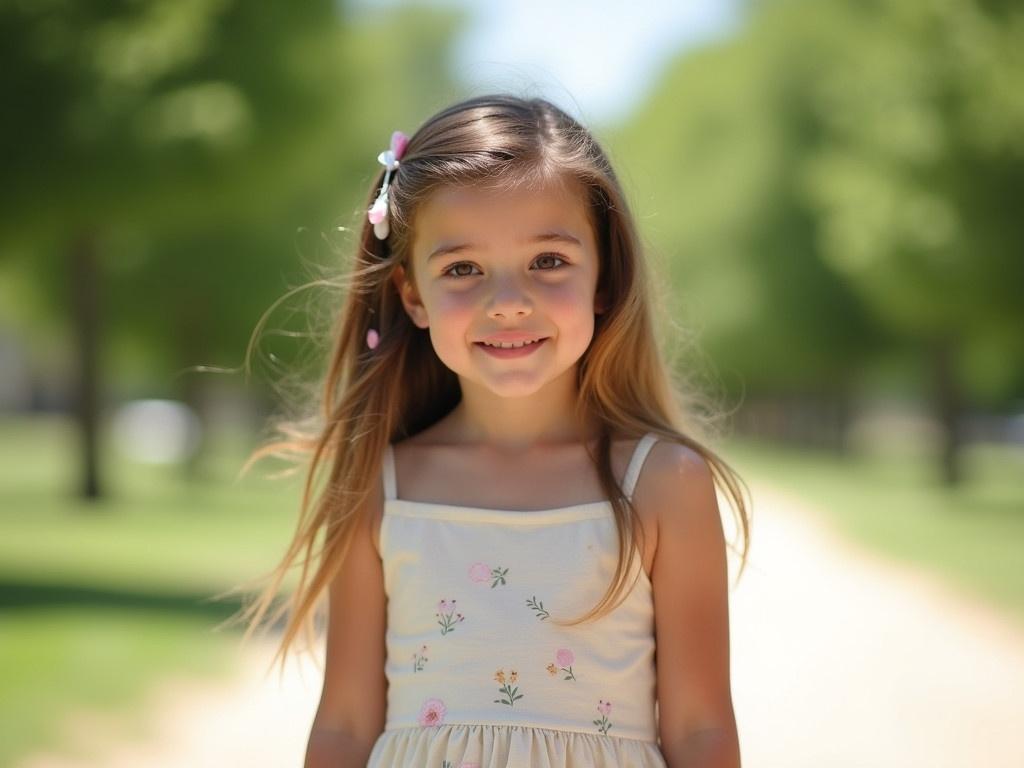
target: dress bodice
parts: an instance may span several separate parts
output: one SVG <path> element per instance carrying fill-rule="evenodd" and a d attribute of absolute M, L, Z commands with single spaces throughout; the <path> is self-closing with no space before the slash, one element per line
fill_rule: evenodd
<path fill-rule="evenodd" d="M 397 499 L 393 446 L 388 445 L 383 464 L 385 497 L 380 539 L 387 604 L 386 673 L 388 684 L 386 731 L 458 724 L 503 724 L 656 742 L 653 587 L 635 550 L 628 573 L 628 596 L 612 612 L 574 627 L 558 627 L 551 619 L 577 618 L 596 605 L 612 581 L 618 558 L 618 533 L 610 501 L 602 501 L 534 511 L 515 511 Z M 639 439 L 621 484 L 626 497 L 631 499 L 641 467 L 656 438 L 651 432 Z"/>

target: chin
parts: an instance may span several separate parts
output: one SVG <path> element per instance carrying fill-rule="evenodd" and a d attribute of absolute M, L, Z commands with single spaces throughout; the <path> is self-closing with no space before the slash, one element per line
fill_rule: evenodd
<path fill-rule="evenodd" d="M 541 381 L 539 382 L 517 382 L 501 383 L 493 382 L 485 385 L 491 393 L 498 397 L 506 399 L 513 399 L 526 398 L 535 395 L 542 390 L 547 382 Z"/>
<path fill-rule="evenodd" d="M 547 377 L 523 376 L 517 376 L 513 374 L 505 377 L 491 378 L 475 376 L 468 377 L 473 386 L 483 389 L 493 396 L 505 399 L 510 399 L 526 398 L 538 394 L 551 381 Z"/>

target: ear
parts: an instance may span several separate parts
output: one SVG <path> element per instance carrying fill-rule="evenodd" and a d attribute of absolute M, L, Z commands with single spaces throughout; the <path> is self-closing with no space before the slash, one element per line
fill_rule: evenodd
<path fill-rule="evenodd" d="M 595 294 L 594 305 L 594 314 L 603 314 L 608 308 L 608 303 L 605 295 L 603 292 L 599 292 Z"/>
<path fill-rule="evenodd" d="M 429 326 L 429 320 L 426 311 L 414 282 L 409 279 L 403 266 L 399 264 L 393 272 L 391 278 L 405 310 L 412 321 L 417 327 L 424 329 Z"/>

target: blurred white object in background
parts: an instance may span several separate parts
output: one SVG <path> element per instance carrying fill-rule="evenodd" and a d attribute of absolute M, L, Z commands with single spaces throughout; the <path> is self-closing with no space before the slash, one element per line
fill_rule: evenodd
<path fill-rule="evenodd" d="M 1009 417 L 1007 424 L 1007 439 L 1010 443 L 1024 447 L 1024 410 Z"/>
<path fill-rule="evenodd" d="M 199 447 L 202 435 L 202 426 L 197 414 L 187 405 L 179 401 L 156 399 L 147 399 L 127 402 L 116 409 L 111 420 L 111 438 L 118 451 L 138 462 L 152 464 L 165 464 L 182 462 L 192 455 Z"/>

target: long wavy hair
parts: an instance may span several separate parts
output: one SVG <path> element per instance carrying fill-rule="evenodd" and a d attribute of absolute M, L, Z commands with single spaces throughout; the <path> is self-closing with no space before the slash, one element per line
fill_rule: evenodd
<path fill-rule="evenodd" d="M 262 457 L 276 455 L 307 471 L 294 537 L 256 597 L 228 622 L 248 621 L 245 639 L 264 621 L 276 624 L 286 617 L 275 660 L 283 662 L 300 633 L 311 648 L 320 599 L 348 553 L 361 514 L 370 514 L 363 502 L 379 482 L 385 445 L 415 434 L 444 417 L 461 399 L 459 380 L 438 358 L 427 335 L 408 318 L 391 278 L 399 264 L 411 275 L 413 230 L 417 209 L 441 185 L 485 184 L 508 190 L 524 184 L 578 182 L 585 192 L 599 250 L 598 294 L 604 296 L 605 310 L 595 316 L 594 338 L 578 364 L 577 417 L 600 425 L 598 438 L 586 447 L 614 513 L 619 536 L 619 564 L 604 596 L 584 616 L 554 622 L 569 626 L 596 620 L 615 608 L 628 593 L 626 584 L 634 556 L 643 550 L 643 528 L 611 469 L 612 437 L 641 437 L 645 432 L 691 447 L 708 462 L 716 487 L 727 496 L 743 539 L 740 575 L 746 565 L 750 531 L 742 478 L 709 447 L 723 412 L 675 366 L 667 364 L 667 344 L 682 335 L 667 316 L 620 184 L 605 152 L 586 128 L 548 100 L 490 93 L 451 104 L 425 121 L 411 137 L 391 181 L 389 196 L 390 233 L 384 241 L 376 237 L 363 208 L 358 250 L 342 282 L 345 293 L 330 333 L 331 352 L 310 413 L 276 421 L 276 435 L 249 455 L 241 473 Z M 296 587 L 281 598 L 281 585 L 295 566 L 302 566 Z M 384 181 L 384 169 L 376 176 L 365 202 L 368 209 Z M 379 345 L 370 350 L 365 339 L 370 328 L 380 331 Z"/>

